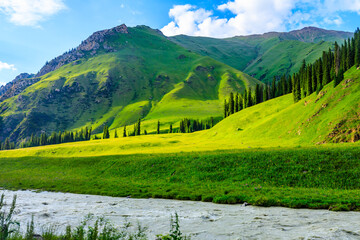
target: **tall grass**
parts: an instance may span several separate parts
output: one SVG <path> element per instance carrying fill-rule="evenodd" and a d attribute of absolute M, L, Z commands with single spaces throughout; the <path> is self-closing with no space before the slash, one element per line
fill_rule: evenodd
<path fill-rule="evenodd" d="M 14 219 L 16 203 L 16 194 L 14 197 L 9 210 L 4 209 L 5 203 L 4 199 L 5 195 L 3 193 L 0 200 L 0 240 L 33 240 L 37 239 L 48 240 L 147 240 L 147 228 L 143 227 L 138 223 L 134 232 L 131 228 L 131 224 L 127 222 L 120 227 L 116 227 L 108 220 L 102 217 L 95 218 L 94 216 L 90 214 L 85 217 L 81 224 L 73 228 L 69 224 L 66 228 L 65 233 L 58 233 L 57 229 L 53 226 L 47 227 L 43 227 L 41 234 L 35 232 L 35 227 L 34 218 L 32 217 L 30 222 L 27 225 L 27 231 L 23 234 L 20 233 L 20 223 L 16 222 Z M 175 215 L 171 216 L 170 233 L 163 235 L 157 235 L 157 240 L 188 240 L 191 238 L 184 235 L 180 230 L 179 218 L 177 212 Z M 92 225 L 91 222 L 95 222 Z"/>

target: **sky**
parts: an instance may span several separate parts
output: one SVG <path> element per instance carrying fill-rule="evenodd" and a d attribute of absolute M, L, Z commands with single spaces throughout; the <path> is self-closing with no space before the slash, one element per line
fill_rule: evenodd
<path fill-rule="evenodd" d="M 128 26 L 145 25 L 161 30 L 165 35 L 170 36 L 181 34 L 221 38 L 244 35 L 263 33 L 271 31 L 288 31 L 302 28 L 306 26 L 314 26 L 334 30 L 353 31 L 360 26 L 360 0 L 150 0 L 8 0 L 0 0 L 0 86 L 12 80 L 20 73 L 37 73 L 46 62 L 67 51 L 77 46 L 95 31 L 114 27 L 123 23 Z"/>

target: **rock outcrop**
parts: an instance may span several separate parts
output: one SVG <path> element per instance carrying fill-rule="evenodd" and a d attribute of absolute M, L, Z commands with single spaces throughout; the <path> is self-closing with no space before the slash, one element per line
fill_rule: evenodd
<path fill-rule="evenodd" d="M 40 77 L 48 73 L 57 69 L 66 64 L 76 61 L 85 56 L 86 53 L 90 53 L 90 55 L 94 55 L 99 51 L 97 50 L 103 49 L 107 52 L 112 52 L 117 50 L 115 49 L 105 43 L 106 37 L 113 36 L 117 34 L 128 34 L 128 29 L 126 25 L 122 23 L 122 25 L 109 29 L 104 30 L 93 33 L 90 37 L 83 41 L 78 47 L 67 52 L 61 55 L 46 63 L 36 75 L 36 77 Z"/>
<path fill-rule="evenodd" d="M 40 78 L 34 78 L 34 74 L 23 73 L 19 75 L 12 81 L 3 86 L 0 87 L 0 102 L 1 102 L 9 98 L 17 95 L 23 91 L 24 89 L 40 80 Z"/>

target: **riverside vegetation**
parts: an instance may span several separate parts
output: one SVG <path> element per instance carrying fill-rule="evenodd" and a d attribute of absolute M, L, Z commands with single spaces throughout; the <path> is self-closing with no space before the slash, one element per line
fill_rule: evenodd
<path fill-rule="evenodd" d="M 4 209 L 6 205 L 4 198 L 4 194 L 2 194 L 0 200 L 0 240 L 33 240 L 37 239 L 48 240 L 144 240 L 148 239 L 146 235 L 147 229 L 138 224 L 135 231 L 131 231 L 131 223 L 125 223 L 122 227 L 118 228 L 114 227 L 112 223 L 102 217 L 95 218 L 93 215 L 86 216 L 80 225 L 75 227 L 67 226 L 65 233 L 60 233 L 53 227 L 43 227 L 41 234 L 36 233 L 35 230 L 34 218 L 32 217 L 30 222 L 29 222 L 25 233 L 21 234 L 19 230 L 20 224 L 14 220 L 16 204 L 16 195 L 15 195 L 8 211 Z M 177 213 L 176 213 L 170 217 L 170 230 L 168 234 L 158 234 L 156 240 L 190 240 L 190 237 L 183 234 L 180 230 L 179 217 Z"/>

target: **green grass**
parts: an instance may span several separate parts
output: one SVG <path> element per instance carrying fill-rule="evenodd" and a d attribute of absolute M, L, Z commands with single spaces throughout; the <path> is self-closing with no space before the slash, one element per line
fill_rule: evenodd
<path fill-rule="evenodd" d="M 0 161 L 0 187 L 18 189 L 37 189 L 116 196 L 151 197 L 199 200 L 220 203 L 240 203 L 245 201 L 255 205 L 318 208 L 338 210 L 359 210 L 360 176 L 360 143 L 332 143 L 336 142 L 351 142 L 360 129 L 360 70 L 354 67 L 345 73 L 345 78 L 335 89 L 332 82 L 324 87 L 321 92 L 313 94 L 294 104 L 291 94 L 274 99 L 243 110 L 225 119 L 209 130 L 188 134 L 163 134 L 62 144 L 1 152 Z"/>
<path fill-rule="evenodd" d="M 314 61 L 320 57 L 323 51 L 328 51 L 329 48 L 333 48 L 333 43 L 335 40 L 342 42 L 341 37 L 335 39 L 329 36 L 321 36 L 322 39 L 328 40 L 328 42 L 321 41 L 311 42 L 304 42 L 300 39 L 296 39 L 293 37 L 286 37 L 279 34 L 271 34 L 267 36 L 257 35 L 259 36 L 236 37 L 224 39 L 217 39 L 202 37 L 193 37 L 181 35 L 173 37 L 170 39 L 184 47 L 202 55 L 208 56 L 244 72 L 262 81 L 267 82 L 271 82 L 274 76 L 279 76 L 285 74 L 291 74 L 299 70 L 304 59 L 309 63 Z"/>
<path fill-rule="evenodd" d="M 139 118 L 143 118 L 149 127 L 158 120 L 167 124 L 179 122 L 184 117 L 201 119 L 221 116 L 223 100 L 231 91 L 242 91 L 247 87 L 254 87 L 259 81 L 229 66 L 210 58 L 196 54 L 172 42 L 156 31 L 146 27 L 141 26 L 133 28 L 129 28 L 129 34 L 120 34 L 110 37 L 103 43 L 113 47 L 117 51 L 108 53 L 101 50 L 93 56 L 89 54 L 75 63 L 70 63 L 42 77 L 40 81 L 29 87 L 17 96 L 0 103 L 0 115 L 4 117 L 5 131 L 1 134 L 0 141 L 8 135 L 13 139 L 20 139 L 29 136 L 33 133 L 72 130 L 91 125 L 97 134 L 106 123 L 112 129 L 134 123 Z"/>
<path fill-rule="evenodd" d="M 360 210 L 360 146 L 331 146 L 329 147 L 282 148 L 239 150 L 162 154 L 111 155 L 95 157 L 45 157 L 41 156 L 21 157 L 0 157 L 0 186 L 9 189 L 34 189 L 115 196 L 130 196 L 138 198 L 148 198 L 146 197 L 210 201 L 217 203 L 238 203 L 247 202 L 255 205 L 317 208 L 355 210 Z"/>

